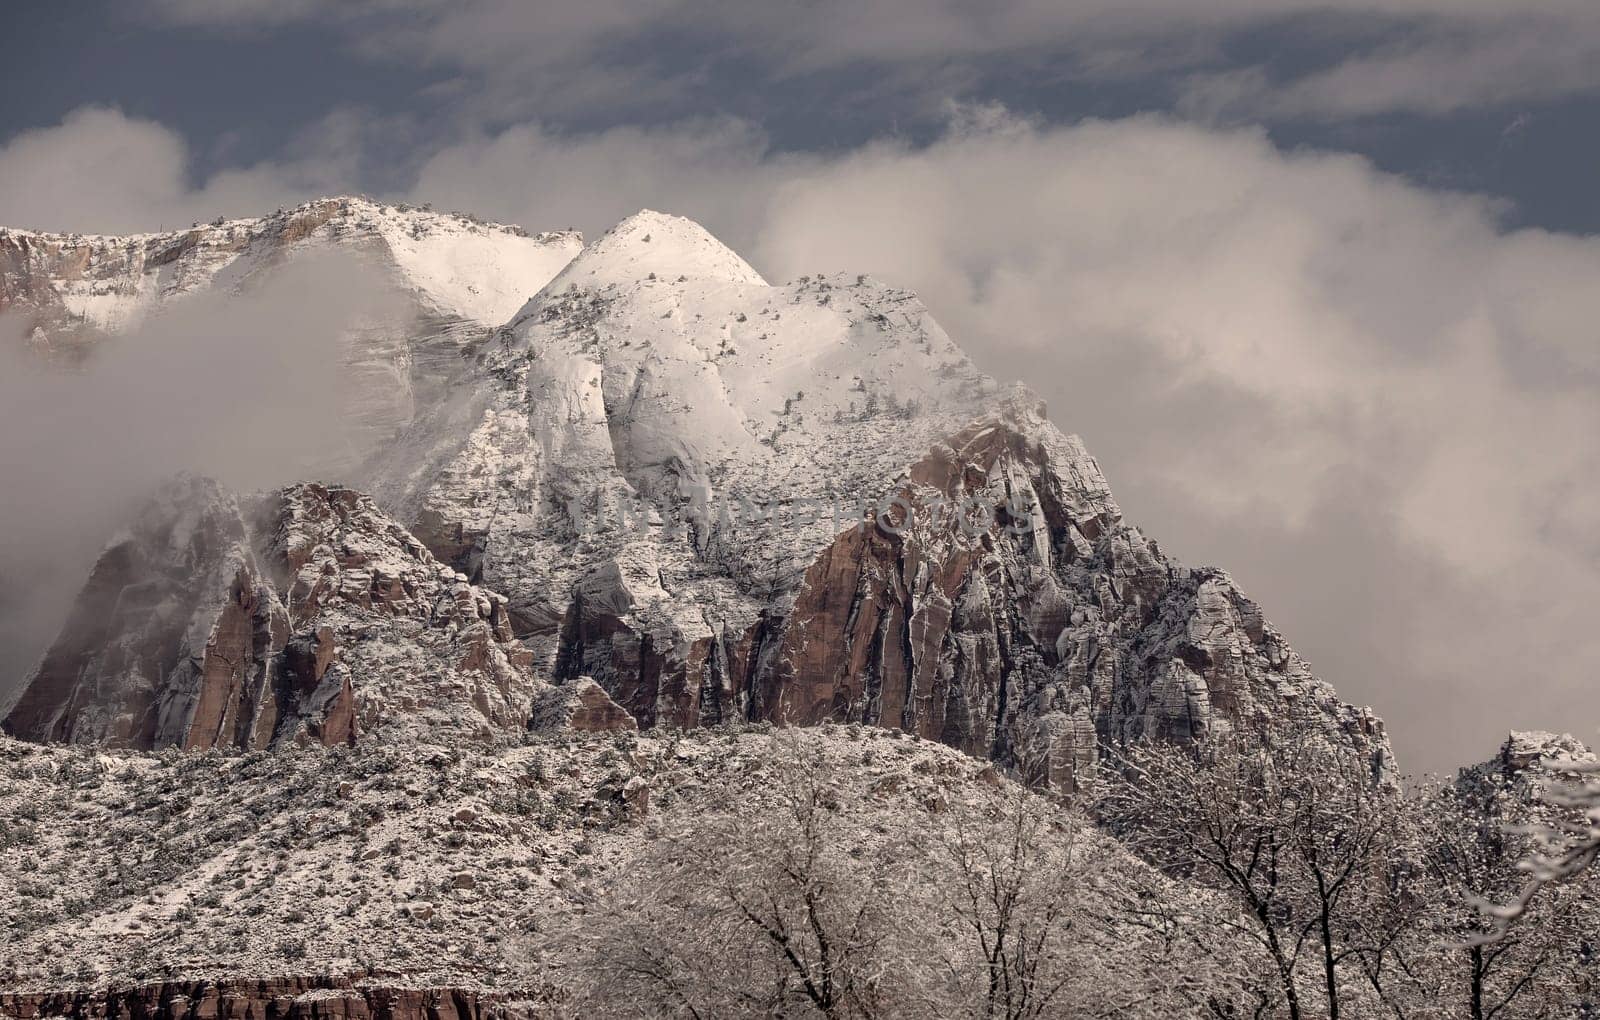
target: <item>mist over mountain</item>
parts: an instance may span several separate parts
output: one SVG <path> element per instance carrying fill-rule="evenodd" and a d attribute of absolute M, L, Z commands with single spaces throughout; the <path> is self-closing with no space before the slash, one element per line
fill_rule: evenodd
<path fill-rule="evenodd" d="M 0 572 L 27 580 L 27 591 L 8 591 L 16 606 L 0 627 L 0 701 L 9 701 L 63 621 L 72 595 L 108 539 L 174 472 L 191 470 L 245 492 L 311 478 L 356 479 L 360 464 L 410 417 L 419 398 L 405 367 L 417 353 L 408 334 L 424 328 L 441 337 L 485 331 L 511 312 L 576 250 L 575 238 L 530 238 L 428 213 L 377 215 L 375 208 L 346 202 L 132 239 L 0 231 L 5 260 L 0 387 L 0 466 L 11 481 L 0 500 Z"/>

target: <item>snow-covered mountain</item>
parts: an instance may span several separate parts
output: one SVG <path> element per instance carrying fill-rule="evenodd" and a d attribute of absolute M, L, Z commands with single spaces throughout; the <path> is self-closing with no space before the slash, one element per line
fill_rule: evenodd
<path fill-rule="evenodd" d="M 1223 729 L 1265 730 L 1290 719 L 1311 718 L 1387 760 L 1381 723 L 1340 704 L 1221 571 L 1183 568 L 1125 522 L 1093 457 L 1045 418 L 1043 406 L 1023 388 L 1003 388 L 977 370 L 913 295 L 851 273 L 771 285 L 693 222 L 644 211 L 599 238 L 522 310 L 484 354 L 476 422 L 455 451 L 440 457 L 442 430 L 421 427 L 437 464 L 397 446 L 411 472 L 378 470 L 380 498 L 415 513 L 419 537 L 445 559 L 509 598 L 514 628 L 557 679 L 593 675 L 644 724 L 698 725 L 736 717 L 812 723 L 828 718 L 863 719 L 1009 760 L 1020 742 L 1045 747 L 1059 779 L 1097 758 L 1099 749 L 1149 733 L 1186 741 Z M 856 523 L 885 509 L 896 525 Z"/>
<path fill-rule="evenodd" d="M 331 199 L 258 227 L 279 248 L 349 234 L 390 245 L 388 261 L 441 316 L 416 320 L 391 362 L 432 380 L 349 475 L 447 566 L 506 602 L 505 624 L 539 675 L 566 684 L 591 676 L 644 727 L 763 720 L 808 724 L 834 718 L 894 727 L 1009 763 L 1036 756 L 1063 786 L 1104 752 L 1146 735 L 1188 743 L 1223 730 L 1262 734 L 1307 721 L 1390 766 L 1380 721 L 1338 701 L 1222 571 L 1182 567 L 1125 520 L 1094 460 L 1023 387 L 1002 387 L 976 369 L 912 294 L 851 273 L 772 284 L 694 222 L 648 211 L 627 218 L 554 272 L 550 264 L 577 242 L 569 235 L 542 235 Z M 448 272 L 414 273 L 394 246 L 417 234 L 445 237 L 436 251 L 518 249 L 527 259 L 491 258 L 480 264 L 490 279 L 428 290 Z M 537 292 L 494 330 L 463 330 L 466 297 Z M 77 694 L 51 711 L 84 714 L 117 683 L 97 672 L 92 683 L 49 682 Z M 197 277 L 214 261 L 199 240 L 169 264 Z M 93 728 L 42 729 L 13 715 L 11 731 L 38 738 Z M 70 632 L 46 662 L 82 661 Z M 226 224 L 200 235 L 220 244 Z M 190 682 L 150 675 L 155 687 Z"/>

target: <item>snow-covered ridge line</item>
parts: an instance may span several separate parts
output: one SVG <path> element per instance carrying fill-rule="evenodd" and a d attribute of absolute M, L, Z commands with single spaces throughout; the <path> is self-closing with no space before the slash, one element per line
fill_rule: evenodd
<path fill-rule="evenodd" d="M 492 327 L 502 324 L 581 250 L 584 241 L 577 231 L 528 232 L 519 226 L 483 221 L 469 214 L 437 212 L 428 207 L 383 204 L 363 197 L 343 196 L 318 199 L 260 217 L 216 220 L 182 229 L 119 236 L 44 232 L 0 227 L 0 311 L 14 309 L 29 317 L 35 343 L 51 349 L 84 333 L 124 333 L 169 300 L 212 289 L 236 290 L 300 251 L 319 249 L 351 251 L 376 262 L 395 285 L 418 296 L 427 309 Z"/>
<path fill-rule="evenodd" d="M 59 231 L 0 224 L 0 236 L 9 235 L 15 237 L 88 244 L 123 242 L 143 243 L 163 239 L 177 239 L 196 230 L 251 228 L 282 219 L 289 219 L 333 205 L 338 206 L 342 215 L 362 213 L 409 217 L 426 220 L 452 221 L 490 231 L 496 231 L 547 242 L 571 239 L 582 241 L 582 232 L 575 229 L 530 232 L 520 225 L 484 219 L 470 212 L 435 210 L 430 203 L 384 202 L 361 195 L 344 194 L 319 196 L 291 208 L 282 208 L 265 215 L 225 218 L 221 216 L 207 222 L 193 221 L 190 226 L 150 231 L 109 234 L 74 231 Z"/>

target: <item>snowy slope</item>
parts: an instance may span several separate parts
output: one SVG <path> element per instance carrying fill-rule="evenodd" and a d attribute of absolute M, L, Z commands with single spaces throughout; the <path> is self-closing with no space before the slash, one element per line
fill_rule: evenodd
<path fill-rule="evenodd" d="M 628 285 L 653 276 L 674 279 L 681 277 L 762 286 L 767 282 L 745 261 L 692 220 L 646 209 L 620 222 L 585 248 L 582 261 L 566 268 L 553 283 L 552 290 L 564 290 L 571 286 L 589 289 Z"/>
<path fill-rule="evenodd" d="M 971 364 L 913 295 L 852 274 L 769 285 L 739 257 L 689 220 L 645 211 L 622 222 L 587 248 L 513 319 L 500 345 L 490 345 L 484 373 L 494 394 L 456 458 L 431 477 L 407 477 L 408 486 L 422 486 L 421 534 L 437 548 L 458 547 L 459 561 L 510 596 L 529 636 L 553 666 L 553 626 L 578 580 L 603 565 L 625 588 L 641 619 L 660 619 L 663 643 L 704 638 L 730 619 L 742 627 L 760 613 L 766 597 L 743 590 L 792 580 L 836 532 L 794 501 L 877 499 L 886 484 L 937 441 L 967 422 L 998 387 Z M 698 529 L 690 542 L 673 528 L 673 518 L 694 503 L 772 507 L 770 520 Z M 655 509 L 654 530 L 624 530 L 620 508 L 637 500 Z"/>

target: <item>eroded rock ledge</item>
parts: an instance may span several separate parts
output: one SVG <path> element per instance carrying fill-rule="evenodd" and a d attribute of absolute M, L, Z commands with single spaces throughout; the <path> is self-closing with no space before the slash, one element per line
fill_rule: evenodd
<path fill-rule="evenodd" d="M 550 992 L 504 992 L 455 987 L 401 987 L 357 975 L 172 981 L 100 989 L 27 992 L 0 992 L 0 1017 L 28 1020 L 63 1016 L 77 1020 L 349 1020 L 491 1020 L 511 1016 L 537 1016 L 539 1003 L 549 1001 Z"/>

